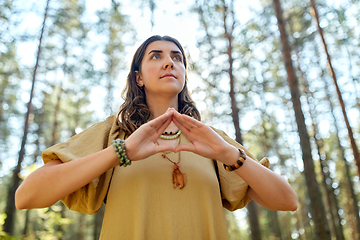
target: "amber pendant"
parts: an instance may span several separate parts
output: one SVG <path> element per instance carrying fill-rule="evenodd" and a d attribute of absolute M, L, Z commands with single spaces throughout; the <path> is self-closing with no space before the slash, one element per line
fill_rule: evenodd
<path fill-rule="evenodd" d="M 179 167 L 176 162 L 175 164 L 174 162 L 174 170 L 172 176 L 173 174 L 173 185 L 175 189 L 178 185 L 181 190 L 186 184 L 186 175 L 180 171 Z"/>

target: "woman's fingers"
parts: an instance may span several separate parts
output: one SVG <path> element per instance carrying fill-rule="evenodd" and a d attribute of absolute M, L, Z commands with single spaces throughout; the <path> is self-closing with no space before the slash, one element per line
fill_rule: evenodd
<path fill-rule="evenodd" d="M 177 146 L 176 146 L 174 150 L 174 152 L 184 151 L 195 152 L 196 150 L 195 146 L 191 144 L 181 144 Z"/>
<path fill-rule="evenodd" d="M 208 132 L 210 128 L 204 124 L 190 117 L 182 115 L 181 118 L 174 116 L 172 120 L 180 129 L 189 139 L 190 140 L 197 139 L 201 139 L 205 140 L 207 138 Z"/>
<path fill-rule="evenodd" d="M 161 126 L 162 126 L 163 123 L 169 118 L 171 119 L 173 114 L 172 112 L 168 110 L 169 111 L 167 111 L 163 114 L 156 118 L 148 122 L 148 124 L 152 127 L 157 129 Z"/>
<path fill-rule="evenodd" d="M 168 117 L 164 123 L 163 121 L 163 124 L 158 127 L 157 131 L 158 135 L 161 135 L 165 130 L 171 122 L 172 120 L 171 116 L 169 119 Z"/>
<path fill-rule="evenodd" d="M 175 119 L 179 122 L 185 127 L 190 130 L 196 127 L 197 127 L 197 120 L 193 119 L 193 118 L 186 115 L 181 114 L 177 112 L 174 112 L 173 119 Z"/>
<path fill-rule="evenodd" d="M 180 122 L 175 118 L 172 119 L 174 120 L 172 120 L 179 129 L 186 135 L 190 133 L 190 129 L 189 129 L 186 127 Z"/>
<path fill-rule="evenodd" d="M 170 151 L 174 152 L 175 150 L 176 149 L 172 146 L 168 144 L 164 144 L 166 145 L 156 145 L 155 147 L 155 151 L 156 153 L 161 152 Z"/>

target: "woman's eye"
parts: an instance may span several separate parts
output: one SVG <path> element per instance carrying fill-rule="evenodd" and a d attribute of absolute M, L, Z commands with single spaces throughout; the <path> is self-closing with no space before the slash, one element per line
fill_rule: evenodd
<path fill-rule="evenodd" d="M 182 57 L 180 55 L 176 55 L 175 57 L 174 55 L 174 59 L 178 61 L 182 61 Z"/>
<path fill-rule="evenodd" d="M 158 54 L 154 54 L 151 59 L 160 59 L 160 55 Z"/>

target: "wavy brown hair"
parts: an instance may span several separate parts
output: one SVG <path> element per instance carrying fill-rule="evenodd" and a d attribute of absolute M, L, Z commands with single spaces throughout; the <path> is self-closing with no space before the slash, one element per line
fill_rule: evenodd
<path fill-rule="evenodd" d="M 181 45 L 177 40 L 171 37 L 155 35 L 143 42 L 134 54 L 131 65 L 129 74 L 128 74 L 126 86 L 122 93 L 122 97 L 125 101 L 121 106 L 117 116 L 117 120 L 119 125 L 126 134 L 129 135 L 146 122 L 153 117 L 153 114 L 147 106 L 145 92 L 144 88 L 138 86 L 136 82 L 136 75 L 135 71 L 141 72 L 141 65 L 147 46 L 151 43 L 157 41 L 166 41 L 173 42 L 178 47 L 182 54 L 185 70 L 187 67 L 187 62 L 183 47 Z M 185 72 L 185 83 L 182 90 L 178 95 L 178 110 L 180 113 L 188 115 L 198 120 L 201 120 L 200 114 L 190 96 L 187 86 L 187 76 Z"/>

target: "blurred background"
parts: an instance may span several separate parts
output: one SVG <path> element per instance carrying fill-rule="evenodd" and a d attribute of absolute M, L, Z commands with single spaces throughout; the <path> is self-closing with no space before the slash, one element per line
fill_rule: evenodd
<path fill-rule="evenodd" d="M 185 48 L 190 64 L 188 75 L 189 88 L 205 123 L 223 130 L 251 151 L 257 158 L 268 157 L 271 163 L 271 169 L 285 177 L 298 194 L 298 209 L 293 212 L 270 211 L 252 202 L 246 208 L 226 213 L 231 239 L 272 240 L 279 239 L 360 239 L 359 199 L 360 89 L 359 75 L 360 71 L 360 2 L 356 0 L 255 0 L 251 1 L 229 0 L 123 0 L 57 0 L 0 0 L 0 239 L 98 239 L 104 210 L 104 205 L 96 215 L 86 215 L 68 210 L 60 201 L 51 208 L 16 211 L 14 204 L 14 193 L 24 177 L 42 165 L 41 152 L 50 146 L 63 141 L 110 115 L 115 114 L 123 101 L 121 97 L 132 56 L 139 45 L 152 34 L 169 35 L 178 39 Z"/>

